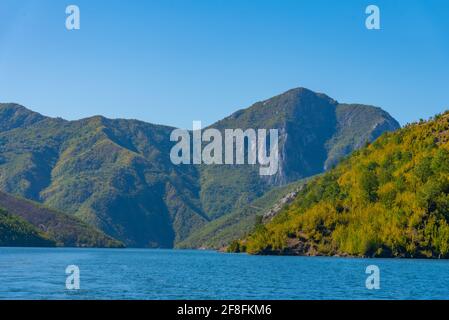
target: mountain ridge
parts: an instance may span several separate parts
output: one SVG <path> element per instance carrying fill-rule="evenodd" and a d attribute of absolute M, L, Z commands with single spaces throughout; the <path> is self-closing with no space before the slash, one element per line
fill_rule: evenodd
<path fill-rule="evenodd" d="M 240 110 L 210 126 L 222 130 L 226 128 L 274 128 L 280 131 L 281 166 L 277 175 L 269 178 L 260 177 L 256 168 L 249 166 L 177 166 L 172 164 L 169 158 L 170 150 L 174 143 L 168 140 L 173 127 L 153 124 L 134 119 L 110 119 L 100 115 L 72 121 L 44 116 L 14 104 L 0 104 L 0 189 L 30 199 L 71 214 L 117 239 L 124 241 L 127 246 L 146 247 L 172 247 L 213 220 L 240 208 L 274 188 L 321 172 L 326 169 L 326 161 L 332 164 L 364 143 L 375 139 L 383 132 L 397 129 L 399 125 L 392 117 L 368 106 L 363 107 L 371 113 L 362 120 L 349 114 L 353 107 L 344 106 L 327 96 L 304 88 L 297 88 Z M 354 121 L 348 121 L 349 133 L 339 130 L 339 120 L 348 118 Z M 386 124 L 377 132 L 373 126 L 380 123 Z"/>

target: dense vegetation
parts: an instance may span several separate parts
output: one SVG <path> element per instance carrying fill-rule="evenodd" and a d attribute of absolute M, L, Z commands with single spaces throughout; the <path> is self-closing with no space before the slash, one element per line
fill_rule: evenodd
<path fill-rule="evenodd" d="M 16 105 L 1 105 L 0 110 L 0 123 L 9 123 L 11 118 L 18 119 L 13 129 L 5 126 L 8 130 L 0 132 L 0 189 L 44 204 L 48 206 L 69 214 L 78 221 L 84 221 L 83 227 L 92 226 L 117 239 L 123 240 L 127 246 L 144 247 L 172 247 L 176 237 L 186 236 L 190 231 L 208 220 L 202 216 L 198 197 L 198 180 L 196 170 L 190 166 L 177 167 L 171 164 L 169 157 L 171 145 L 169 139 L 172 128 L 154 125 L 134 120 L 111 120 L 101 117 L 94 117 L 77 121 L 67 121 L 60 119 L 37 117 L 35 113 Z"/>
<path fill-rule="evenodd" d="M 314 179 L 300 192 L 295 201 L 271 222 L 265 225 L 260 224 L 247 239 L 233 244 L 233 250 L 245 250 L 250 253 L 257 254 L 347 255 L 358 256 L 440 257 L 449 258 L 449 113 L 444 113 L 427 122 L 422 121 L 408 126 L 394 133 L 387 133 L 373 143 L 358 151 L 329 172 L 318 178 Z"/>
<path fill-rule="evenodd" d="M 207 166 L 173 165 L 169 159 L 170 150 L 174 143 L 169 140 L 170 134 L 174 128 L 151 124 L 135 120 L 109 119 L 100 116 L 74 121 L 45 117 L 15 104 L 0 104 L 0 190 L 39 202 L 73 216 L 130 246 L 137 247 L 173 247 L 217 218 L 241 210 L 271 189 L 316 174 L 333 165 L 344 155 L 374 139 L 382 132 L 397 129 L 400 125 L 386 113 L 375 107 L 356 105 L 342 105 L 323 94 L 319 94 L 303 88 L 298 88 L 239 111 L 211 126 L 222 130 L 226 128 L 276 128 L 280 130 L 280 169 L 277 175 L 269 178 L 259 176 L 257 166 Z"/>
<path fill-rule="evenodd" d="M 7 219 L 10 223 L 4 224 L 0 232 L 0 236 L 6 236 L 6 239 L 16 239 L 18 244 L 25 246 L 25 244 L 37 246 L 41 243 L 50 243 L 54 245 L 72 247 L 123 247 L 122 243 L 106 235 L 100 231 L 75 218 L 63 213 L 48 208 L 40 204 L 27 200 L 16 197 L 0 192 L 0 207 L 8 212 Z M 45 242 L 39 242 L 39 236 L 44 238 Z M 11 236 L 18 233 L 21 236 Z M 16 232 L 20 229 L 20 233 Z M 4 246 L 6 242 L 2 242 Z M 33 243 L 32 239 L 35 239 Z"/>
<path fill-rule="evenodd" d="M 259 198 L 242 207 L 237 209 L 232 212 L 212 221 L 191 235 L 186 239 L 177 245 L 178 248 L 195 248 L 220 249 L 226 246 L 235 239 L 241 238 L 247 235 L 251 232 L 261 219 L 263 214 L 270 210 L 282 197 L 296 190 L 305 183 L 306 179 L 291 183 L 285 186 L 278 187 L 266 193 Z"/>
<path fill-rule="evenodd" d="M 17 247 L 51 247 L 56 245 L 56 243 L 50 239 L 42 232 L 32 225 L 21 218 L 20 217 L 11 215 L 5 210 L 0 208 L 0 246 Z"/>

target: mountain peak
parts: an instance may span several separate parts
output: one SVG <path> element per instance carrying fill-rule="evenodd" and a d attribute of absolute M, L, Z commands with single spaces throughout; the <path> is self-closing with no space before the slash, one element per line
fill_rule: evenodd
<path fill-rule="evenodd" d="M 0 113 L 3 113 L 8 111 L 11 112 L 17 112 L 34 113 L 36 113 L 19 104 L 15 103 L 0 103 Z"/>
<path fill-rule="evenodd" d="M 338 104 L 338 102 L 327 95 L 319 92 L 316 92 L 307 88 L 303 87 L 296 87 L 278 95 L 271 98 L 265 101 L 269 101 L 273 99 L 284 97 L 289 97 L 299 99 L 304 98 L 302 99 L 313 98 L 319 98 L 327 101 L 332 104 Z"/>
<path fill-rule="evenodd" d="M 0 105 L 0 131 L 1 135 L 0 184 L 2 190 L 30 198 L 72 214 L 131 246 L 148 247 L 171 247 L 204 225 L 208 221 L 229 213 L 277 186 L 319 173 L 367 141 L 371 141 L 384 131 L 395 128 L 394 122 L 388 127 L 387 116 L 378 109 L 352 105 L 341 105 L 326 95 L 298 87 L 241 110 L 211 126 L 217 129 L 279 129 L 279 169 L 277 175 L 260 178 L 258 166 L 176 166 L 169 159 L 172 144 L 170 140 L 171 128 L 128 119 L 112 119 L 96 116 L 75 121 L 60 121 L 40 115 L 15 104 Z"/>
<path fill-rule="evenodd" d="M 28 126 L 40 121 L 44 120 L 46 117 L 36 112 L 30 110 L 21 105 L 14 103 L 0 103 L 0 132 L 11 130 L 20 127 Z"/>
<path fill-rule="evenodd" d="M 265 100 L 257 102 L 245 109 L 238 110 L 228 117 L 212 125 L 212 127 L 221 128 L 234 128 L 233 124 L 238 124 L 240 128 L 248 128 L 252 127 L 261 128 L 283 128 L 287 122 L 296 120 L 298 116 L 317 112 L 320 113 L 334 113 L 338 102 L 326 95 L 321 93 L 317 93 L 309 89 L 302 87 L 298 87 L 289 90 Z"/>

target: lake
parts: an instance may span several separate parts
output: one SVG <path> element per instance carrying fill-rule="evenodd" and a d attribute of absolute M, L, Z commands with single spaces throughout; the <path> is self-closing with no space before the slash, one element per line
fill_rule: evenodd
<path fill-rule="evenodd" d="M 123 249 L 14 248 L 0 248 L 0 299 L 444 299 L 449 298 L 449 261 L 441 260 L 369 259 L 323 257 L 294 257 L 252 256 L 241 254 L 224 254 L 212 251 L 177 250 Z M 68 265 L 77 265 L 80 271 L 80 290 L 67 290 L 65 286 L 67 276 L 65 270 Z M 367 290 L 365 283 L 368 276 L 366 268 L 371 265 L 379 266 L 380 273 L 380 290 Z"/>

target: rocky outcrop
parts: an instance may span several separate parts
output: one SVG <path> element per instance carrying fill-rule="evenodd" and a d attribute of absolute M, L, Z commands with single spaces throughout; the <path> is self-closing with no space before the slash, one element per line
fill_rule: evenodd
<path fill-rule="evenodd" d="M 301 185 L 298 189 L 289 193 L 285 196 L 279 201 L 268 211 L 264 213 L 262 217 L 262 221 L 263 223 L 267 223 L 271 221 L 275 216 L 281 212 L 284 207 L 292 202 L 293 202 L 297 195 L 305 186 L 306 185 Z"/>

